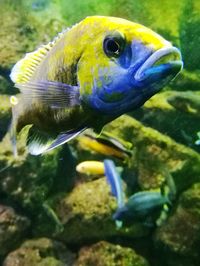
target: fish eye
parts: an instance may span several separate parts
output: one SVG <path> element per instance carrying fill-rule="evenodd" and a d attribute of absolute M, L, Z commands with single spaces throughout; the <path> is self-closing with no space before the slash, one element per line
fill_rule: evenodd
<path fill-rule="evenodd" d="M 108 57 L 119 57 L 121 53 L 123 50 L 125 41 L 123 37 L 120 33 L 119 34 L 118 32 L 111 35 L 111 34 L 105 37 L 103 44 L 103 49 L 105 53 Z"/>

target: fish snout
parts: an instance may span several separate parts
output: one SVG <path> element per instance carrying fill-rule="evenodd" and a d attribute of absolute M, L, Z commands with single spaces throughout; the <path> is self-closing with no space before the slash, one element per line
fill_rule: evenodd
<path fill-rule="evenodd" d="M 177 75 L 182 69 L 183 67 L 183 63 L 180 51 L 175 47 L 171 46 L 173 47 L 162 48 L 158 50 L 151 55 L 147 59 L 140 67 L 136 72 L 134 76 L 134 78 L 137 82 L 141 82 L 156 83 L 162 80 L 166 80 L 166 83 L 170 80 L 174 79 Z"/>

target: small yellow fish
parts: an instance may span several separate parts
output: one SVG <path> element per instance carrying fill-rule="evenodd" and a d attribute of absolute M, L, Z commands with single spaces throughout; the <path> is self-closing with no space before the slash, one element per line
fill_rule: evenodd
<path fill-rule="evenodd" d="M 104 125 L 123 114 L 139 107 L 152 96 L 159 91 L 181 71 L 183 65 L 180 51 L 159 35 L 142 25 L 120 18 L 101 16 L 92 16 L 85 19 L 71 28 L 61 33 L 51 42 L 28 54 L 13 67 L 10 77 L 20 91 L 19 103 L 13 106 L 12 139 L 26 126 L 30 126 L 27 138 L 27 144 L 30 154 L 37 155 L 43 153 L 65 143 L 75 137 L 87 128 L 92 128 L 99 133 Z"/>
<path fill-rule="evenodd" d="M 76 167 L 76 171 L 79 173 L 90 175 L 104 175 L 104 163 L 99 161 L 86 161 L 79 163 Z"/>
<path fill-rule="evenodd" d="M 93 134 L 83 134 L 83 135 L 79 137 L 79 145 L 84 149 L 90 149 L 98 153 L 105 154 L 103 155 L 109 156 L 113 156 L 120 159 L 125 160 L 132 155 L 131 149 L 132 145 L 131 143 L 124 142 L 124 141 L 104 132 L 102 132 L 100 136 L 96 136 Z"/>

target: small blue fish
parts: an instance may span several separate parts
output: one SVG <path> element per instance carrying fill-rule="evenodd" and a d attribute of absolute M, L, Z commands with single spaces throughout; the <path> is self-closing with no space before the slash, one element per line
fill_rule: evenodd
<path fill-rule="evenodd" d="M 197 132 L 198 141 L 197 139 L 195 142 L 196 145 L 200 145 L 200 132 Z"/>
<path fill-rule="evenodd" d="M 128 200 L 126 204 L 117 210 L 113 216 L 114 220 L 122 221 L 127 223 L 135 221 L 142 221 L 144 222 L 147 217 L 151 215 L 154 211 L 159 210 L 166 204 L 169 204 L 170 202 L 167 196 L 162 195 L 160 192 L 142 191 L 144 192 L 139 192 L 131 196 Z"/>
<path fill-rule="evenodd" d="M 111 192 L 114 197 L 116 197 L 117 201 L 118 209 L 119 209 L 123 208 L 125 203 L 124 200 L 124 195 L 123 186 L 121 178 L 113 161 L 111 160 L 106 159 L 105 161 L 104 159 L 104 168 L 107 181 L 111 188 Z M 119 219 L 116 219 L 116 223 L 116 224 L 119 229 L 122 225 L 122 223 L 121 221 L 117 221 Z"/>

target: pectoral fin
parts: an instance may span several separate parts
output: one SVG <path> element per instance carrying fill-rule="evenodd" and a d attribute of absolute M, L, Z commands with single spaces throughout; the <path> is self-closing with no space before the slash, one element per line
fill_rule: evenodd
<path fill-rule="evenodd" d="M 51 150 L 67 142 L 75 137 L 86 129 L 86 127 L 82 127 L 78 129 L 74 130 L 55 136 L 50 135 L 38 129 L 34 126 L 32 126 L 29 130 L 27 141 L 28 151 L 29 149 L 30 154 L 35 155 L 39 155 Z"/>
<path fill-rule="evenodd" d="M 73 86 L 65 84 L 65 83 L 53 81 L 33 81 L 35 82 L 30 82 L 18 84 L 18 83 L 14 85 L 21 91 L 23 95 L 23 99 L 26 101 L 31 101 L 33 100 L 38 101 L 51 107 L 52 108 L 63 108 L 72 107 L 76 105 L 80 105 L 80 99 L 79 87 L 77 86 Z"/>
<path fill-rule="evenodd" d="M 63 134 L 58 135 L 57 139 L 50 145 L 48 149 L 45 150 L 48 151 L 49 151 L 69 141 L 74 138 L 88 128 L 86 127 L 82 127 L 84 128 L 81 128 L 77 130 L 67 132 Z"/>

